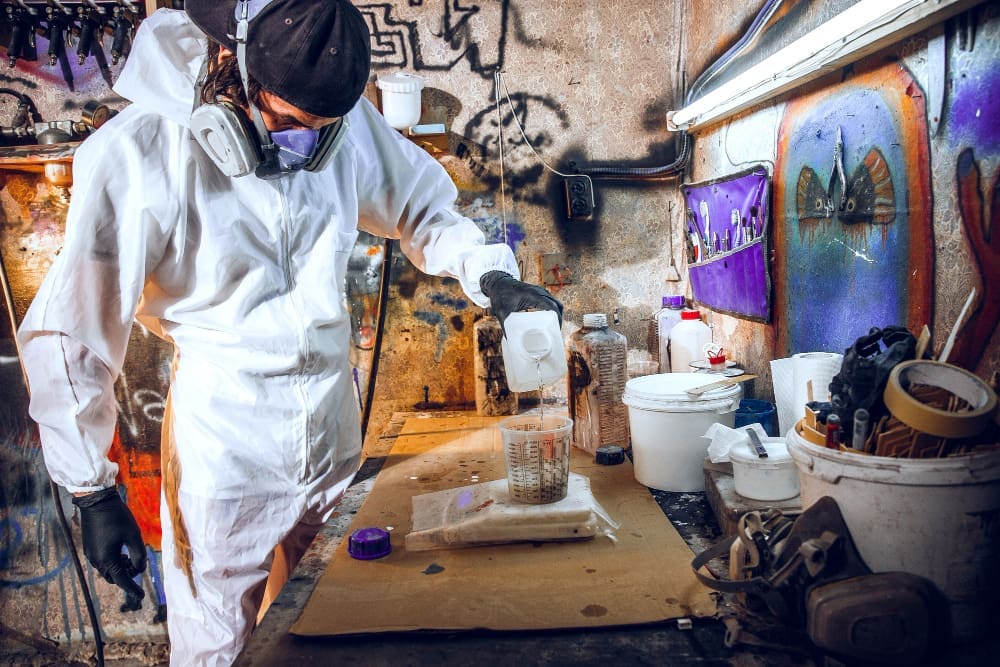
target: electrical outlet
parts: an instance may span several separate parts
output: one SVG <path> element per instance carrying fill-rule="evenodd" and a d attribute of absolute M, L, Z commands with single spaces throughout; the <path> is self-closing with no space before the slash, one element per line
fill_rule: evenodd
<path fill-rule="evenodd" d="M 583 221 L 592 219 L 594 211 L 594 195 L 590 177 L 583 175 L 571 175 L 565 177 L 563 181 L 565 196 L 567 219 L 577 221 Z"/>

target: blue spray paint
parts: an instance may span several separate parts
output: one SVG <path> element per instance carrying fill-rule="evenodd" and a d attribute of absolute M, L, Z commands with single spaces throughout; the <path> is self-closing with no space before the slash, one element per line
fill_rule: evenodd
<path fill-rule="evenodd" d="M 435 361 L 440 362 L 443 356 L 444 345 L 447 335 L 447 329 L 443 315 L 437 312 L 418 310 L 413 312 L 414 318 L 436 327 L 438 332 L 437 348 L 434 355 Z"/>
<path fill-rule="evenodd" d="M 1000 125 L 997 121 L 1000 113 L 995 91 L 1000 91 L 1000 71 L 994 61 L 977 60 L 976 64 L 981 69 L 964 72 L 965 76 L 954 78 L 955 93 L 951 96 L 952 102 L 948 117 L 948 132 L 955 145 L 968 146 L 975 146 L 978 152 L 984 153 L 1000 151 Z"/>

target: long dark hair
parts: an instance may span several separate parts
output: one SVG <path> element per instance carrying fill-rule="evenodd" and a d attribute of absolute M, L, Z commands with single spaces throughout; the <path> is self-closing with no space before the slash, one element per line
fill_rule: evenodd
<path fill-rule="evenodd" d="M 234 55 L 219 61 L 220 45 L 216 42 L 209 39 L 207 52 L 208 68 L 201 91 L 202 103 L 213 103 L 221 98 L 243 107 L 248 106 L 247 99 L 242 82 L 237 59 Z M 263 88 L 252 76 L 248 74 L 249 96 L 257 107 L 261 106 L 260 94 Z"/>

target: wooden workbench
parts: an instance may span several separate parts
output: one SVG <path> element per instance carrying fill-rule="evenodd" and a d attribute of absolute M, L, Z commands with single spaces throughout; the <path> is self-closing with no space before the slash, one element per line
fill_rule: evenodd
<path fill-rule="evenodd" d="M 357 512 L 373 488 L 375 478 L 385 459 L 381 457 L 367 460 L 352 483 L 337 512 L 324 527 L 255 632 L 235 664 L 263 666 L 313 664 L 404 665 L 468 665 L 485 662 L 490 665 L 599 665 L 660 664 L 701 666 L 724 665 L 814 666 L 822 661 L 810 645 L 795 634 L 748 616 L 722 595 L 718 619 L 692 619 L 616 627 L 592 627 L 568 630 L 488 632 L 484 631 L 388 633 L 317 638 L 296 637 L 289 632 L 309 600 Z M 692 556 L 720 540 L 723 535 L 706 493 L 676 493 L 651 490 L 653 498 L 692 550 Z M 926 664 L 936 667 L 961 667 L 992 663 L 1000 643 L 994 640 L 972 646 L 958 647 Z M 380 437 L 379 451 L 388 451 L 403 425 L 415 413 L 399 413 Z M 435 413 L 436 418 L 451 414 L 460 419 L 464 413 Z M 725 644 L 736 635 L 738 641 Z"/>
<path fill-rule="evenodd" d="M 367 459 L 330 522 L 325 526 L 262 621 L 236 664 L 243 665 L 310 664 L 402 664 L 415 665 L 470 664 L 488 656 L 490 664 L 609 664 L 661 663 L 669 657 L 670 664 L 711 665 L 724 664 L 742 651 L 724 646 L 725 627 L 719 619 L 687 619 L 623 627 L 592 628 L 568 630 L 501 632 L 417 632 L 308 639 L 289 634 L 289 629 L 298 618 L 352 522 L 353 517 L 371 491 L 384 458 Z M 704 494 L 653 492 L 653 496 L 684 539 L 699 552 L 721 536 Z M 769 656 L 768 665 L 811 665 L 798 653 Z M 412 413 L 397 414 L 381 438 L 393 439 Z"/>

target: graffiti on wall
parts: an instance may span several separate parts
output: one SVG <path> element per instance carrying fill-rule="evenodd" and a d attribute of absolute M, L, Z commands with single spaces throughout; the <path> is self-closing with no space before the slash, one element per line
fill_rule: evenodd
<path fill-rule="evenodd" d="M 411 0 L 405 5 L 398 3 L 374 3 L 356 5 L 368 22 L 372 37 L 372 61 L 377 68 L 388 68 L 422 70 L 450 70 L 462 61 L 466 61 L 471 71 L 484 76 L 492 76 L 493 70 L 503 66 L 503 55 L 507 40 L 510 11 L 510 0 L 465 6 L 458 0 Z M 473 34 L 473 21 L 487 34 L 495 37 L 489 43 L 479 42 Z"/>
<path fill-rule="evenodd" d="M 955 61 L 956 68 L 960 68 L 962 75 L 953 78 L 947 114 L 947 138 L 958 154 L 955 166 L 955 191 L 959 215 L 973 266 L 976 270 L 974 285 L 976 292 L 968 317 L 958 334 L 949 362 L 972 369 L 982 360 L 982 354 L 995 334 L 1000 323 L 1000 182 L 1000 123 L 996 122 L 996 101 L 994 92 L 1000 85 L 1000 70 L 996 66 L 996 60 L 973 58 L 972 39 L 963 39 L 960 32 Z M 998 52 L 994 26 L 983 26 L 994 34 L 980 34 L 975 43 L 976 50 L 992 49 L 995 57 Z"/>
<path fill-rule="evenodd" d="M 375 70 L 405 69 L 420 72 L 451 71 L 463 65 L 472 73 L 489 80 L 504 67 L 506 51 L 512 39 L 521 48 L 554 48 L 542 38 L 528 35 L 522 24 L 519 11 L 509 0 L 463 6 L 458 0 L 412 0 L 407 3 L 375 3 L 358 5 L 372 32 L 372 63 Z M 509 198 L 547 206 L 548 199 L 544 191 L 535 187 L 544 175 L 544 169 L 526 144 L 540 152 L 553 143 L 551 132 L 569 130 L 568 117 L 553 97 L 516 91 L 501 95 L 499 112 L 494 97 L 483 101 L 481 109 L 463 126 L 455 153 L 478 178 L 485 189 L 496 191 L 499 187 L 499 141 L 503 133 L 505 181 Z"/>
<path fill-rule="evenodd" d="M 919 88 L 907 71 L 896 62 L 870 69 L 854 71 L 843 83 L 793 100 L 786 106 L 780 126 L 775 176 L 774 228 L 777 266 L 775 288 L 779 351 L 788 354 L 810 351 L 843 351 L 872 326 L 903 325 L 915 331 L 930 323 L 933 274 L 929 164 L 925 109 Z"/>

